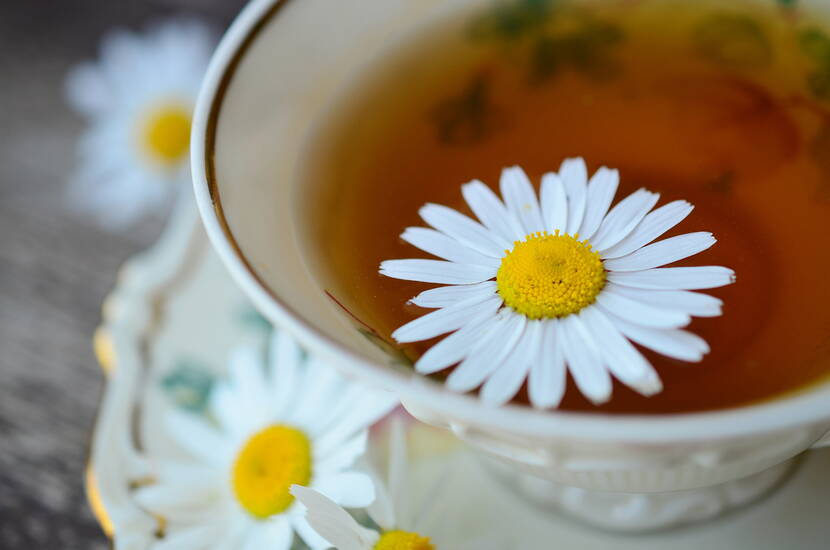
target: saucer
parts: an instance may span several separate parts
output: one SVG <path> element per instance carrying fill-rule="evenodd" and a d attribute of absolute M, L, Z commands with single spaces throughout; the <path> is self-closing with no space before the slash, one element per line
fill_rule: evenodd
<path fill-rule="evenodd" d="M 161 239 L 153 247 L 128 261 L 119 274 L 118 283 L 103 305 L 103 322 L 95 336 L 95 350 L 107 377 L 93 435 L 87 482 L 88 499 L 104 531 L 113 539 L 115 549 L 140 550 L 151 548 L 163 523 L 143 510 L 133 498 L 134 488 L 147 482 L 152 462 L 180 456 L 180 450 L 161 427 L 165 415 L 176 409 L 203 415 L 212 383 L 224 373 L 228 351 L 241 343 L 264 345 L 271 327 L 238 290 L 209 245 L 189 196 L 179 202 Z M 501 538 L 518 542 L 510 548 L 573 550 L 672 550 L 727 549 L 778 550 L 785 548 L 808 550 L 827 548 L 829 531 L 826 509 L 830 492 L 830 449 L 805 454 L 788 480 L 762 500 L 720 519 L 680 529 L 644 535 L 621 535 L 601 532 L 527 503 L 499 481 L 481 457 L 443 431 L 413 422 L 410 426 L 413 475 L 425 479 L 438 476 L 450 459 L 455 465 L 449 498 L 456 529 L 479 532 L 482 525 L 495 526 Z"/>

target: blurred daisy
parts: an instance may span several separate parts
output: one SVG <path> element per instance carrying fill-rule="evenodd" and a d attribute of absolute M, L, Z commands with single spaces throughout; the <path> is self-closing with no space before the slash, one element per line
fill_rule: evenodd
<path fill-rule="evenodd" d="M 416 362 L 416 370 L 427 375 L 458 364 L 446 380 L 448 388 L 465 393 L 483 384 L 480 395 L 485 402 L 499 405 L 511 399 L 527 379 L 530 401 L 538 408 L 557 407 L 566 388 L 566 368 L 583 394 L 597 404 L 611 399 L 612 376 L 645 396 L 663 389 L 656 371 L 630 341 L 667 356 L 686 361 L 700 361 L 710 348 L 700 337 L 679 329 L 689 324 L 692 316 L 720 316 L 722 301 L 708 295 L 689 291 L 723 286 L 735 281 L 734 271 L 724 267 L 660 267 L 704 251 L 716 242 L 711 233 L 698 231 L 649 244 L 688 216 L 693 207 L 685 201 L 674 201 L 652 211 L 660 196 L 641 188 L 610 208 L 619 183 L 618 171 L 601 168 L 588 180 L 586 165 L 580 158 L 565 160 L 558 173 L 544 174 L 539 199 L 524 171 L 517 167 L 504 169 L 500 183 L 503 202 L 479 180 L 462 186 L 463 196 L 480 223 L 450 208 L 429 203 L 420 210 L 421 217 L 435 229 L 410 227 L 401 235 L 405 241 L 443 260 L 413 259 L 383 261 L 379 272 L 393 278 L 447 285 L 424 291 L 411 301 L 421 307 L 438 309 L 399 328 L 392 336 L 400 343 L 422 341 L 453 332 L 432 347 Z"/>
<path fill-rule="evenodd" d="M 389 463 L 386 484 L 375 479 L 376 499 L 367 510 L 371 519 L 379 526 L 379 531 L 361 526 L 353 517 L 334 501 L 314 489 L 296 485 L 291 488 L 291 493 L 306 507 L 306 517 L 310 526 L 337 550 L 501 550 L 510 547 L 499 535 L 459 533 L 452 529 L 452 522 L 440 520 L 444 515 L 441 494 L 446 488 L 445 479 L 439 478 L 425 493 L 416 507 L 412 505 L 410 492 L 407 486 L 407 445 L 401 421 L 392 422 L 390 438 Z"/>
<path fill-rule="evenodd" d="M 92 214 L 104 227 L 125 227 L 147 212 L 163 208 L 174 192 L 189 180 L 189 146 L 191 117 L 197 94 L 214 45 L 214 35 L 206 25 L 190 20 L 170 20 L 151 27 L 143 35 L 121 30 L 112 32 L 102 40 L 100 60 L 82 64 L 71 71 L 67 81 L 67 94 L 70 105 L 87 119 L 89 126 L 79 145 L 80 165 L 70 182 L 69 199 L 72 206 L 85 214 Z"/>
<path fill-rule="evenodd" d="M 177 411 L 170 418 L 171 435 L 193 456 L 193 461 L 172 461 L 158 464 L 155 484 L 137 490 L 136 499 L 143 507 L 166 520 L 166 536 L 155 545 L 156 550 L 217 548 L 288 550 L 296 532 L 313 549 L 326 547 L 325 542 L 308 526 L 289 490 L 292 484 L 309 485 L 343 506 L 362 507 L 374 500 L 373 484 L 369 476 L 351 467 L 367 446 L 367 428 L 398 404 L 392 396 L 373 393 L 340 377 L 330 367 L 304 355 L 295 342 L 281 330 L 272 340 L 269 360 L 264 369 L 258 353 L 247 349 L 234 353 L 227 382 L 219 384 L 211 395 L 210 410 L 216 421 L 215 427 L 192 415 Z"/>

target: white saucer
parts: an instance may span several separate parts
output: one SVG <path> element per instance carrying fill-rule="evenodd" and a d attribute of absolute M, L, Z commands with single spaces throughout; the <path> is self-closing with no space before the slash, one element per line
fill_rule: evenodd
<path fill-rule="evenodd" d="M 242 342 L 264 342 L 269 328 L 266 321 L 252 309 L 211 250 L 197 218 L 194 206 L 187 200 L 178 206 L 162 239 L 154 247 L 125 264 L 117 286 L 104 305 L 104 323 L 96 335 L 96 350 L 108 378 L 93 436 L 88 483 L 90 502 L 116 549 L 142 550 L 153 544 L 160 521 L 143 511 L 132 498 L 132 487 L 145 481 L 150 461 L 179 454 L 160 426 L 162 417 L 173 408 L 184 408 L 199 414 L 213 378 L 222 373 L 229 348 Z M 481 461 L 451 436 L 419 424 L 412 428 L 415 475 L 431 477 L 453 456 L 464 466 L 455 470 L 450 498 L 454 510 L 461 510 L 457 528 L 480 532 L 484 526 L 495 526 L 517 549 L 596 550 L 816 550 L 830 549 L 830 450 L 808 452 L 789 479 L 764 500 L 718 520 L 678 530 L 646 535 L 623 535 L 599 532 L 524 502 L 494 478 Z"/>

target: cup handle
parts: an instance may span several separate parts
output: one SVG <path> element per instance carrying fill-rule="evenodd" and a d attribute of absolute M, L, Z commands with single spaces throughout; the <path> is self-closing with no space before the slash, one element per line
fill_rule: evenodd
<path fill-rule="evenodd" d="M 817 441 L 809 448 L 814 449 L 818 449 L 823 448 L 830 447 L 830 432 L 828 432 Z"/>

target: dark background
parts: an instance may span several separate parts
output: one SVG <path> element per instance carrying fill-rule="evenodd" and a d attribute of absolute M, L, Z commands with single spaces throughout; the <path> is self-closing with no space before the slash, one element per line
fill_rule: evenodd
<path fill-rule="evenodd" d="M 114 284 L 117 270 L 122 261 L 152 243 L 159 230 L 158 220 L 150 220 L 128 231 L 109 234 L 66 208 L 65 184 L 74 166 L 75 143 L 83 128 L 83 120 L 71 112 L 64 99 L 64 82 L 68 69 L 81 61 L 97 58 L 100 36 L 112 27 L 124 26 L 137 31 L 154 19 L 170 15 L 198 15 L 223 30 L 245 3 L 241 0 L 171 0 L 163 1 L 95 0 L 0 0 L 0 549 L 103 549 L 109 546 L 87 505 L 83 482 L 90 435 L 104 378 L 92 354 L 91 336 L 100 319 L 100 304 Z"/>

